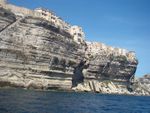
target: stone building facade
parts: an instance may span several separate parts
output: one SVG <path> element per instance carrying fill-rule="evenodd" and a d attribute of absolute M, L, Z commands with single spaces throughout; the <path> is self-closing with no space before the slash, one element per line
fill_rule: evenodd
<path fill-rule="evenodd" d="M 15 15 L 23 17 L 26 16 L 32 16 L 45 19 L 46 20 L 50 22 L 51 22 L 51 24 L 57 28 L 61 29 L 67 32 L 72 35 L 73 38 L 76 43 L 81 44 L 83 42 L 84 42 L 85 35 L 84 32 L 83 32 L 81 27 L 77 26 L 72 26 L 68 23 L 66 22 L 61 18 L 54 13 L 54 12 L 47 9 L 41 8 L 36 8 L 35 10 L 31 10 L 23 7 L 19 7 L 8 3 L 7 0 L 0 0 L 0 7 L 2 7 L 9 10 L 15 14 Z"/>
<path fill-rule="evenodd" d="M 131 60 L 135 60 L 136 59 L 136 55 L 134 51 L 130 51 L 127 53 L 127 57 Z"/>
<path fill-rule="evenodd" d="M 70 31 L 70 33 L 73 37 L 76 42 L 81 44 L 82 43 L 83 43 L 85 39 L 85 35 L 81 27 L 74 25 L 75 26 L 71 26 L 69 33 Z"/>
<path fill-rule="evenodd" d="M 40 13 L 42 18 L 43 18 L 51 22 L 54 26 L 58 28 L 63 29 L 68 32 L 69 32 L 69 30 L 71 26 L 71 25 L 63 20 L 52 11 L 51 11 L 47 9 L 41 8 L 37 8 L 33 11 Z"/>
<path fill-rule="evenodd" d="M 54 12 L 47 9 L 41 8 L 37 8 L 33 11 L 40 13 L 42 18 L 43 18 L 49 21 L 56 27 L 64 30 L 72 35 L 75 42 L 77 42 L 79 44 L 83 43 L 85 38 L 85 35 L 81 27 L 79 26 L 74 25 L 72 26 L 68 23 L 66 22 L 54 13 Z"/>
<path fill-rule="evenodd" d="M 99 54 L 100 53 L 104 55 L 105 54 L 107 54 L 108 57 L 108 55 L 121 56 L 125 56 L 127 59 L 132 61 L 136 59 L 136 55 L 134 51 L 129 51 L 125 49 L 120 48 L 116 48 L 109 46 L 106 45 L 102 43 L 94 42 L 86 42 L 88 46 L 88 50 L 87 51 L 92 54 Z"/>

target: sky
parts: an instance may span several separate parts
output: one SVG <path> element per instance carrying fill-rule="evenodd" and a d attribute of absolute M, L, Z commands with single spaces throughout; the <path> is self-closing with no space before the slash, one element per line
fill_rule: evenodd
<path fill-rule="evenodd" d="M 118 47 L 127 49 L 133 51 L 135 51 L 138 59 L 139 63 L 136 74 L 137 78 L 138 77 L 142 76 L 148 73 L 150 73 L 150 0 L 8 0 L 9 2 L 19 6 L 28 7 L 26 8 L 34 9 L 38 7 L 43 7 L 51 10 L 55 12 L 56 14 L 57 15 L 61 17 L 66 21 L 73 25 L 78 25 L 82 27 L 86 35 L 86 40 L 89 41 L 96 42 L 101 42 L 114 47 Z"/>

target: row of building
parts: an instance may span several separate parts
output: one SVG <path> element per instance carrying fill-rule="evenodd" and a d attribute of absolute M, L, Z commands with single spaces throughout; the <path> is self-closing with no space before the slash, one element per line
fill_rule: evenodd
<path fill-rule="evenodd" d="M 76 25 L 73 25 L 73 26 L 66 22 L 54 13 L 54 12 L 47 9 L 41 8 L 36 8 L 35 10 L 31 10 L 26 8 L 16 6 L 8 3 L 7 0 L 0 0 L 0 6 L 10 10 L 15 14 L 18 16 L 33 16 L 42 18 L 48 21 L 57 28 L 61 29 L 71 34 L 73 38 L 76 43 L 80 44 L 84 43 L 85 35 L 81 27 Z"/>
<path fill-rule="evenodd" d="M 70 34 L 71 34 L 73 38 L 76 43 L 80 44 L 84 43 L 85 37 L 85 35 L 81 27 L 76 25 L 73 25 L 73 26 L 66 22 L 61 18 L 54 13 L 54 12 L 47 9 L 41 8 L 36 8 L 35 10 L 31 10 L 26 8 L 16 6 L 8 3 L 7 0 L 0 0 L 0 6 L 10 10 L 15 14 L 18 16 L 33 16 L 42 18 L 48 21 L 57 28 L 64 30 Z M 110 46 L 106 46 L 106 45 L 102 43 L 93 42 L 87 42 L 88 47 L 88 51 L 90 51 L 98 54 L 99 53 L 103 51 L 104 51 L 109 54 L 113 54 L 117 56 L 118 55 L 122 55 L 127 56 L 132 59 L 135 58 L 135 52 L 130 51 L 129 53 L 127 50 L 119 48 L 115 48 Z"/>
<path fill-rule="evenodd" d="M 133 60 L 137 57 L 136 56 L 134 51 L 129 51 L 125 49 L 120 48 L 116 48 L 109 46 L 106 45 L 102 43 L 94 42 L 87 42 L 88 48 L 88 52 L 96 54 L 103 53 L 105 52 L 106 53 L 109 55 L 113 54 L 115 56 L 121 56 L 119 55 L 124 56 L 125 56 L 131 60 Z"/>
<path fill-rule="evenodd" d="M 74 41 L 80 44 L 84 42 L 85 36 L 85 35 L 81 27 L 76 25 L 71 26 L 71 25 L 63 20 L 53 12 L 49 10 L 42 8 L 37 8 L 33 11 L 38 12 L 42 14 L 41 17 L 53 23 L 55 26 L 56 27 L 64 30 L 72 35 L 74 39 Z"/>

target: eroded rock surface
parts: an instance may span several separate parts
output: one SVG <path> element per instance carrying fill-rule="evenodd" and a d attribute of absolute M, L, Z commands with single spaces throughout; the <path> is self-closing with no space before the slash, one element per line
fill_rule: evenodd
<path fill-rule="evenodd" d="M 111 93 L 128 94 L 134 90 L 131 87 L 134 82 L 134 74 L 135 74 L 138 62 L 136 58 L 131 58 L 125 55 L 119 54 L 117 54 L 117 55 L 112 52 L 108 51 L 104 48 L 103 50 L 102 46 L 101 48 L 98 43 L 93 43 L 95 44 L 90 43 L 89 45 L 88 43 L 86 54 L 88 60 L 87 61 L 83 70 L 84 79 L 84 83 L 79 84 L 75 89 L 74 87 L 75 90 L 84 91 L 89 91 L 105 93 Z M 96 45 L 98 44 L 96 47 L 98 51 L 98 53 L 95 49 L 95 45 Z"/>
<path fill-rule="evenodd" d="M 136 93 L 136 94 L 141 95 L 150 95 L 150 74 L 146 74 L 148 75 L 144 75 L 143 77 L 136 79 L 136 81 L 133 86 L 133 88 Z"/>
<path fill-rule="evenodd" d="M 133 84 L 134 76 L 136 69 L 138 63 L 136 58 L 131 59 L 125 55 L 110 53 L 101 47 L 98 53 L 91 52 L 90 48 L 91 46 L 87 43 L 79 44 L 75 42 L 70 34 L 61 29 L 57 28 L 47 21 L 41 18 L 34 17 L 28 16 L 21 17 L 17 17 L 12 13 L 4 9 L 0 8 L 0 86 L 8 86 L 28 88 L 41 89 L 61 89 L 68 90 L 85 91 L 89 91 L 107 93 L 111 93 L 128 94 L 132 91 L 128 90 L 133 88 L 129 87 Z"/>
<path fill-rule="evenodd" d="M 17 86 L 25 87 L 36 86 L 50 88 L 54 88 L 71 89 L 72 85 L 72 76 L 74 72 L 74 69 L 78 64 L 84 57 L 84 53 L 83 48 L 73 41 L 71 35 L 62 30 L 58 29 L 53 26 L 47 21 L 39 18 L 29 17 L 20 18 L 16 20 L 14 14 L 3 9 L 1 9 L 0 14 L 0 28 L 3 29 L 0 33 L 0 75 L 1 73 L 0 80 L 6 82 L 8 82 Z"/>

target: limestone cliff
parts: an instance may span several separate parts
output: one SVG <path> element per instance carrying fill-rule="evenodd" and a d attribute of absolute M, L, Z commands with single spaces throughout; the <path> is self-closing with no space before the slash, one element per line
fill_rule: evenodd
<path fill-rule="evenodd" d="M 130 86 L 134 78 L 134 74 L 138 63 L 135 57 L 129 58 L 130 54 L 126 55 L 120 53 L 116 53 L 118 50 L 109 50 L 109 47 L 104 48 L 99 46 L 97 50 L 99 51 L 94 53 L 94 50 L 91 50 L 91 44 L 85 42 L 81 44 L 75 42 L 70 34 L 64 30 L 58 28 L 53 25 L 48 21 L 44 19 L 30 16 L 19 17 L 7 10 L 0 8 L 0 86 L 8 86 L 28 88 L 49 89 L 60 89 L 69 90 L 86 91 L 90 91 L 106 93 L 116 93 L 124 88 L 126 92 L 121 92 L 124 93 L 131 90 Z M 93 46 L 92 49 L 96 49 Z"/>
<path fill-rule="evenodd" d="M 0 52 L 0 83 L 3 84 L 6 82 L 6 84 L 22 87 L 32 87 L 55 88 L 70 89 L 72 85 L 72 78 L 74 69 L 78 64 L 83 57 L 84 59 L 84 52 L 78 44 L 74 42 L 70 34 L 53 26 L 47 21 L 43 19 L 31 17 L 27 17 L 16 19 L 14 14 L 3 9 L 0 9 Z"/>
<path fill-rule="evenodd" d="M 86 55 L 88 60 L 87 61 L 84 66 L 83 73 L 84 82 L 83 84 L 79 84 L 75 89 L 77 90 L 88 91 L 100 92 L 105 93 L 128 93 L 132 91 L 132 89 L 131 87 L 134 81 L 134 74 L 135 74 L 138 62 L 135 56 L 129 56 L 130 53 L 125 51 L 126 55 L 121 52 L 116 54 L 114 53 L 118 50 L 114 50 L 111 46 L 112 49 L 110 51 L 110 47 L 104 45 L 102 48 L 103 43 L 87 43 L 88 47 L 87 45 Z"/>
<path fill-rule="evenodd" d="M 148 75 L 144 75 L 143 77 L 136 79 L 136 81 L 133 86 L 132 86 L 136 94 L 141 95 L 150 95 L 150 74 L 146 74 Z"/>

